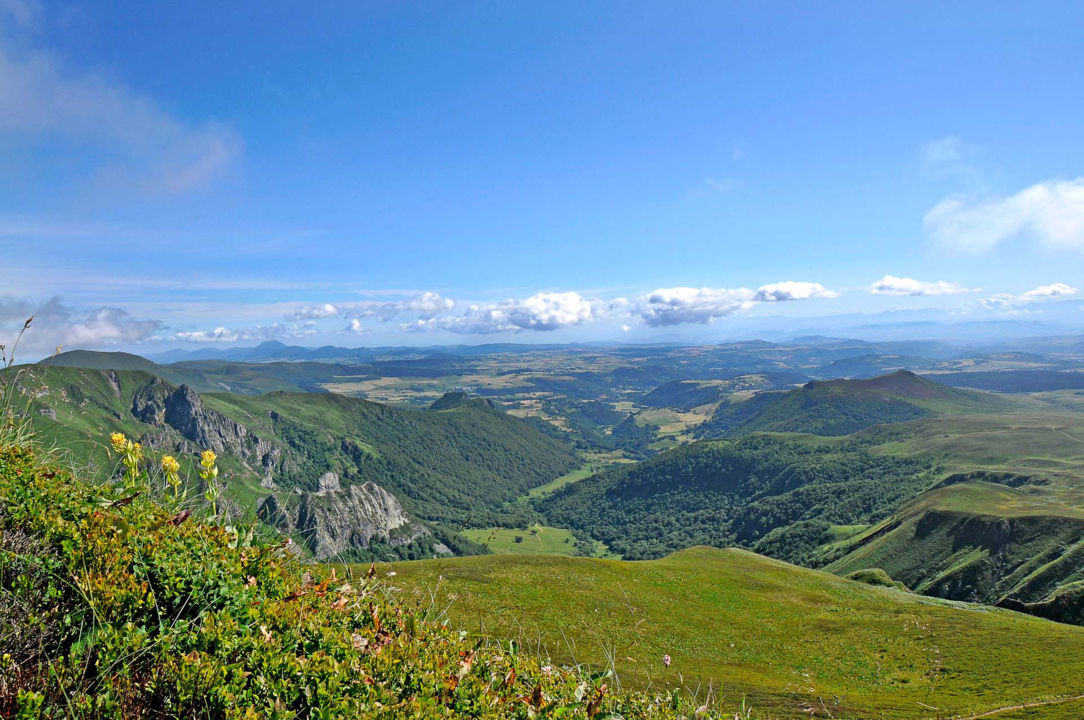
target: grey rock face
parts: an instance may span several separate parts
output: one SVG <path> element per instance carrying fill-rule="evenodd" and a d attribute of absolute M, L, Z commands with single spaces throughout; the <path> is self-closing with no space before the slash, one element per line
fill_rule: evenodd
<path fill-rule="evenodd" d="M 193 444 L 197 450 L 210 449 L 220 454 L 230 454 L 246 462 L 253 463 L 268 471 L 275 466 L 281 455 L 281 448 L 249 432 L 246 427 L 205 406 L 200 395 L 186 384 L 172 390 L 162 379 L 155 378 L 133 395 L 132 413 L 137 419 L 165 430 L 171 428 Z"/>
<path fill-rule="evenodd" d="M 318 560 L 327 560 L 353 549 L 367 548 L 374 537 L 395 546 L 407 545 L 430 533 L 424 526 L 412 520 L 394 496 L 376 484 L 369 482 L 340 490 L 325 490 L 315 493 L 303 493 L 288 500 L 272 494 L 263 500 L 258 510 L 258 516 L 265 522 L 285 532 L 297 532 Z"/>
<path fill-rule="evenodd" d="M 337 474 L 333 472 L 327 472 L 318 479 L 318 494 L 322 495 L 331 492 L 336 492 L 341 490 L 340 482 Z"/>

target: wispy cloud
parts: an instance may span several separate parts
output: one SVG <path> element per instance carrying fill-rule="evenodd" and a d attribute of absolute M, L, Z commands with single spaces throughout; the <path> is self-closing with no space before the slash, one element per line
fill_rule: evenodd
<path fill-rule="evenodd" d="M 97 151 L 96 181 L 168 193 L 182 193 L 203 187 L 226 172 L 243 153 L 244 142 L 234 130 L 213 120 L 193 125 L 173 116 L 151 97 L 137 91 L 108 73 L 75 67 L 63 57 L 47 49 L 33 46 L 26 33 L 35 20 L 36 4 L 7 0 L 0 7 L 0 136 L 24 144 L 61 140 L 75 147 Z"/>
<path fill-rule="evenodd" d="M 967 252 L 987 251 L 1006 241 L 1017 238 L 1028 238 L 1054 249 L 1084 249 L 1084 177 L 1071 180 L 1051 180 L 1033 185 L 1012 195 L 979 200 L 956 197 L 948 198 L 931 209 L 924 218 L 925 228 L 932 238 L 947 246 Z"/>
<path fill-rule="evenodd" d="M 209 330 L 185 330 L 175 332 L 171 339 L 185 342 L 202 344 L 215 343 L 228 343 L 262 341 L 274 339 L 295 339 L 315 334 L 317 330 L 313 321 L 289 324 L 275 323 L 267 325 L 258 325 L 238 329 L 219 326 Z"/>
<path fill-rule="evenodd" d="M 886 275 L 869 286 L 869 293 L 879 295 L 908 296 L 930 296 L 960 294 L 976 291 L 956 283 L 944 281 L 922 281 L 911 278 Z"/>

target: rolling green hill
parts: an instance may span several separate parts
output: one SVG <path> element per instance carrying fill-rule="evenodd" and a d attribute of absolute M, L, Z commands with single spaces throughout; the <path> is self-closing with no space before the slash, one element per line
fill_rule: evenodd
<path fill-rule="evenodd" d="M 1084 693 L 1084 629 L 993 608 L 934 600 L 892 589 L 875 587 L 736 550 L 693 548 L 659 560 L 636 562 L 543 556 L 488 556 L 384 565 L 405 604 L 428 608 L 434 617 L 446 617 L 451 625 L 506 640 L 517 639 L 526 650 L 548 656 L 556 663 L 587 663 L 601 668 L 614 667 L 622 686 L 645 687 L 680 682 L 712 688 L 727 707 L 747 697 L 760 717 L 910 718 L 959 717 L 1003 707 Z M 661 662 L 664 653 L 673 659 L 668 670 Z"/>
<path fill-rule="evenodd" d="M 273 393 L 263 395 L 199 394 L 185 386 L 178 388 L 146 372 L 35 367 L 18 374 L 19 400 L 43 438 L 63 445 L 74 457 L 102 477 L 115 471 L 104 445 L 109 432 L 121 431 L 154 451 L 189 454 L 208 447 L 220 454 L 227 501 L 236 512 L 253 512 L 269 495 L 279 496 L 278 508 L 294 510 L 296 492 L 320 494 L 327 487 L 361 486 L 370 482 L 392 493 L 410 514 L 435 524 L 492 526 L 507 522 L 525 522 L 537 517 L 515 499 L 581 465 L 568 445 L 480 401 L 455 402 L 445 409 L 409 410 L 331 394 Z"/>
<path fill-rule="evenodd" d="M 706 423 L 702 434 L 706 436 L 764 431 L 808 433 L 827 436 L 847 435 L 875 425 L 904 422 L 937 415 L 1008 411 L 1017 407 L 1013 401 L 999 396 L 947 387 L 902 370 L 872 379 L 815 381 L 785 393 L 763 393 L 744 403 L 726 404 Z"/>
<path fill-rule="evenodd" d="M 657 557 L 695 544 L 756 546 L 766 540 L 775 555 L 797 561 L 812 547 L 823 543 L 833 524 L 863 524 L 881 519 L 936 481 L 928 461 L 872 455 L 856 445 L 798 437 L 756 436 L 733 441 L 701 441 L 666 452 L 641 463 L 612 468 L 561 489 L 536 503 L 551 525 L 563 526 L 606 543 L 614 551 L 629 559 Z"/>

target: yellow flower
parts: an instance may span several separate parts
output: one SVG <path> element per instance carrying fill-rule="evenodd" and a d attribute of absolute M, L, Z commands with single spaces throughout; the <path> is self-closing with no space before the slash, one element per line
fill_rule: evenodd
<path fill-rule="evenodd" d="M 161 458 L 161 466 L 164 472 L 171 474 L 179 472 L 180 467 L 178 462 L 172 455 L 166 455 Z"/>
<path fill-rule="evenodd" d="M 206 466 L 210 466 L 214 464 L 216 460 L 217 456 L 215 452 L 209 449 L 201 452 L 201 462 Z"/>
<path fill-rule="evenodd" d="M 142 459 L 142 447 L 140 443 L 136 442 L 131 444 L 131 448 L 130 451 L 134 459 L 138 461 Z"/>
<path fill-rule="evenodd" d="M 128 441 L 124 434 L 117 432 L 115 432 L 110 435 L 110 443 L 117 452 L 124 452 L 127 448 Z"/>

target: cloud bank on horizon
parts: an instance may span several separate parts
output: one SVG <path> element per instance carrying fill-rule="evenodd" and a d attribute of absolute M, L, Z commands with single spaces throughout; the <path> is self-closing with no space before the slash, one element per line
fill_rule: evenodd
<path fill-rule="evenodd" d="M 137 319 L 121 308 L 72 309 L 54 296 L 38 307 L 25 299 L 0 299 L 0 326 L 13 330 L 32 314 L 39 337 L 31 347 L 103 348 L 185 344 L 233 344 L 277 339 L 299 341 L 339 328 L 342 332 L 365 336 L 378 326 L 390 326 L 407 333 L 445 333 L 461 336 L 542 334 L 595 324 L 627 331 L 638 325 L 648 331 L 687 325 L 709 325 L 720 319 L 747 312 L 759 306 L 806 301 L 835 301 L 845 294 L 811 281 L 781 281 L 756 288 L 665 287 L 630 298 L 586 297 L 577 292 L 539 292 L 525 298 L 486 303 L 466 303 L 429 291 L 397 300 L 374 300 L 349 303 L 300 304 L 270 323 L 233 327 L 221 325 L 203 329 L 177 329 L 158 319 Z M 993 293 L 968 306 L 972 313 L 1014 311 L 1046 301 L 1063 300 L 1079 294 L 1079 289 L 1064 283 L 1053 283 L 1016 294 Z M 857 292 L 872 295 L 917 296 L 955 295 L 980 291 L 944 281 L 925 281 L 888 275 Z"/>

